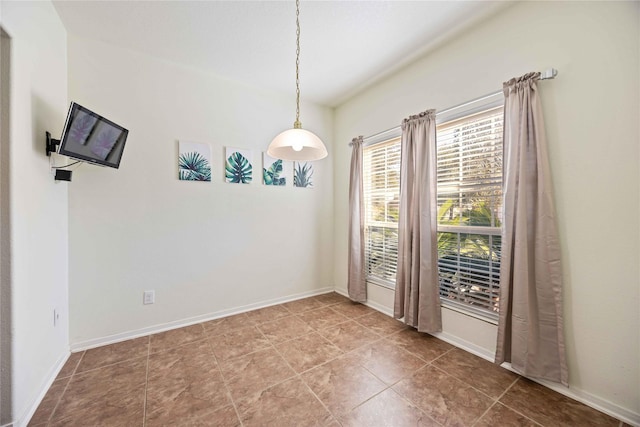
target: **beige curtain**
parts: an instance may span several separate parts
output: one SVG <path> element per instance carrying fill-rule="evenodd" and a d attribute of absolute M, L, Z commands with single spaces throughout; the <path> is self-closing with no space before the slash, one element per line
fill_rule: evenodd
<path fill-rule="evenodd" d="M 352 152 L 350 172 L 349 199 L 349 239 L 348 268 L 348 281 L 347 285 L 349 297 L 354 301 L 363 302 L 367 301 L 367 295 L 365 269 L 364 240 L 364 212 L 363 189 L 362 175 L 363 167 L 363 136 L 352 139 Z"/>
<path fill-rule="evenodd" d="M 404 120 L 402 124 L 398 240 L 398 257 L 394 309 L 394 317 L 399 319 L 403 317 L 406 324 L 415 327 L 422 332 L 436 332 L 442 329 L 437 260 L 437 237 L 436 230 L 437 222 L 436 187 L 436 143 L 435 110 L 430 110 Z"/>
<path fill-rule="evenodd" d="M 565 356 L 562 308 L 562 277 L 559 246 L 542 110 L 536 83 L 541 73 L 531 73 L 504 83 L 505 104 L 504 109 L 504 217 L 502 245 L 499 324 L 496 357 L 496 363 L 509 362 L 515 370 L 525 376 L 550 380 L 568 385 L 568 373 Z"/>

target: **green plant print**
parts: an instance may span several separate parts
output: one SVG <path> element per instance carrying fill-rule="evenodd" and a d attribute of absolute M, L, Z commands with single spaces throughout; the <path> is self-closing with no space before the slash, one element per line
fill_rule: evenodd
<path fill-rule="evenodd" d="M 304 163 L 304 165 L 296 162 L 294 169 L 294 186 L 299 187 L 312 187 L 313 185 L 312 179 L 313 171 L 312 165 L 309 163 Z"/>
<path fill-rule="evenodd" d="M 179 180 L 198 181 L 211 181 L 211 167 L 209 161 L 201 154 L 195 151 L 191 152 L 181 153 L 179 157 Z"/>
<path fill-rule="evenodd" d="M 264 182 L 265 185 L 282 186 L 286 185 L 286 177 L 280 177 L 283 171 L 283 162 L 280 158 L 271 164 L 271 166 L 267 169 L 263 168 L 263 172 Z"/>
<path fill-rule="evenodd" d="M 227 159 L 225 169 L 226 181 L 232 183 L 242 183 L 244 184 L 252 182 L 252 164 L 239 152 L 235 152 Z"/>

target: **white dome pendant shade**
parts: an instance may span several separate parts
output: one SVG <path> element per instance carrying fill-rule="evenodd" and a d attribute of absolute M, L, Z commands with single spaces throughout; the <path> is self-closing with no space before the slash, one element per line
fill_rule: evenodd
<path fill-rule="evenodd" d="M 299 0 L 296 0 L 296 64 L 296 119 L 294 123 L 293 129 L 289 129 L 279 134 L 273 139 L 268 148 L 267 153 L 271 157 L 284 160 L 305 161 L 309 161 L 322 159 L 328 155 L 327 149 L 319 137 L 309 131 L 302 129 L 301 123 L 299 119 L 300 92 L 299 85 L 299 67 L 300 45 L 299 3 Z"/>
<path fill-rule="evenodd" d="M 327 149 L 318 136 L 311 132 L 300 128 L 293 128 L 285 131 L 277 135 L 270 144 L 267 152 L 269 156 L 279 159 L 300 161 L 305 160 L 309 161 L 322 159 L 328 155 Z"/>

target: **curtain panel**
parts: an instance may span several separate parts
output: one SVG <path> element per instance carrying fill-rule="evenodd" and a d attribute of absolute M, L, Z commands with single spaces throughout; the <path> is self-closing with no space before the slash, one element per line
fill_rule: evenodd
<path fill-rule="evenodd" d="M 367 298 L 365 265 L 364 232 L 364 212 L 363 189 L 363 136 L 352 139 L 352 151 L 350 171 L 349 196 L 349 235 L 348 242 L 349 246 L 348 259 L 348 281 L 347 285 L 349 298 L 354 301 L 359 302 L 365 302 Z"/>
<path fill-rule="evenodd" d="M 441 331 L 442 327 L 439 291 L 437 242 L 436 161 L 436 137 L 435 110 L 429 110 L 404 120 L 402 124 L 398 240 L 398 255 L 394 309 L 394 317 L 398 319 L 404 317 L 404 322 L 422 332 L 434 332 Z"/>
<path fill-rule="evenodd" d="M 563 326 L 562 301 L 562 276 L 558 236 L 541 102 L 536 83 L 541 73 L 530 73 L 503 84 L 505 98 L 504 115 L 504 224 L 503 222 L 499 321 L 495 363 L 511 362 L 512 368 L 524 376 L 546 379 L 568 385 L 568 371 L 566 363 Z"/>

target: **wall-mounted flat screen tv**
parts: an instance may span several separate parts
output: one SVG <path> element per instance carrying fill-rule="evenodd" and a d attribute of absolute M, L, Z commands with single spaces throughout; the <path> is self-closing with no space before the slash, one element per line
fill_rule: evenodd
<path fill-rule="evenodd" d="M 72 101 L 68 114 L 60 143 L 59 154 L 95 164 L 115 168 L 119 167 L 125 144 L 128 134 L 128 130 L 96 113 Z"/>

